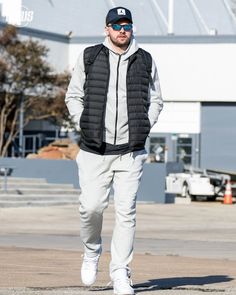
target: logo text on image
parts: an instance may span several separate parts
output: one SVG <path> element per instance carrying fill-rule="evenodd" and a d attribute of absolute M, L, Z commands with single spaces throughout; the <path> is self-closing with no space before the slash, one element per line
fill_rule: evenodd
<path fill-rule="evenodd" d="M 20 25 L 17 26 L 22 27 L 24 27 L 28 25 L 29 23 L 33 21 L 34 13 L 34 11 L 30 10 L 26 7 L 25 6 L 21 6 L 21 12 Z"/>

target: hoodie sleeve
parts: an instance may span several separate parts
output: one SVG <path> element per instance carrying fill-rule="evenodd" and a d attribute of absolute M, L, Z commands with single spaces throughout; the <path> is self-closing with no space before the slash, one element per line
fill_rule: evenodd
<path fill-rule="evenodd" d="M 82 52 L 79 56 L 75 66 L 73 70 L 71 79 L 66 93 L 65 102 L 69 111 L 71 118 L 75 125 L 77 130 L 80 131 L 80 119 L 82 112 L 84 108 L 84 100 L 83 102 L 84 94 L 85 72 L 84 67 L 84 63 L 83 58 L 84 52 Z"/>
<path fill-rule="evenodd" d="M 148 115 L 151 127 L 157 122 L 159 115 L 163 107 L 163 101 L 160 86 L 158 74 L 156 65 L 153 59 L 152 64 L 152 84 L 150 84 L 149 91 L 149 108 Z"/>

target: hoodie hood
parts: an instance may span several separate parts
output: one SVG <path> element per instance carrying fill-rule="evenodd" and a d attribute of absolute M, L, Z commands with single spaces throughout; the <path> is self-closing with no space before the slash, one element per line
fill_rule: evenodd
<path fill-rule="evenodd" d="M 139 47 L 133 35 L 130 40 L 130 43 L 128 47 L 124 53 L 122 53 L 123 60 L 125 60 L 127 59 L 139 49 Z M 112 46 L 112 44 L 109 37 L 107 36 L 102 44 L 106 47 L 111 51 L 116 54 L 119 54 L 115 52 Z"/>

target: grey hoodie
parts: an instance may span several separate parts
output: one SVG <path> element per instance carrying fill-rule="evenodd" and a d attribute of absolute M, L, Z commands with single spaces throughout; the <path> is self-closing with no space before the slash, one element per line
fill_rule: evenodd
<path fill-rule="evenodd" d="M 103 136 L 103 141 L 110 144 L 115 144 L 115 145 L 128 143 L 129 134 L 128 127 L 127 100 L 126 91 L 126 76 L 129 57 L 136 52 L 139 48 L 135 39 L 132 37 L 130 44 L 126 51 L 121 55 L 113 51 L 112 46 L 108 37 L 106 37 L 103 44 L 109 49 L 110 73 L 110 77 L 107 98 L 105 118 L 105 124 Z M 83 87 L 85 82 L 84 60 L 83 59 L 84 51 L 79 56 L 73 72 L 72 77 L 67 90 L 65 101 L 72 119 L 76 125 L 79 132 L 80 128 L 79 123 L 83 108 L 83 103 L 84 91 Z M 152 61 L 152 74 L 153 84 L 149 90 L 149 108 L 148 115 L 151 126 L 153 126 L 157 121 L 159 114 L 163 108 L 163 104 L 157 70 L 154 60 Z M 118 81 L 118 104 L 116 104 L 116 85 Z M 116 130 L 116 140 L 115 137 L 115 128 Z M 116 122 L 116 115 L 117 117 L 117 125 Z"/>

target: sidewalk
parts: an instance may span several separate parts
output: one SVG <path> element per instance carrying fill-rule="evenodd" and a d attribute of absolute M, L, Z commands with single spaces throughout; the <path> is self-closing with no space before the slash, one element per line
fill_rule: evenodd
<path fill-rule="evenodd" d="M 156 205 L 138 204 L 138 212 L 137 239 L 143 243 L 137 243 L 134 258 L 131 266 L 134 286 L 137 294 L 144 295 L 154 294 L 167 295 L 202 295 L 207 293 L 221 295 L 236 295 L 236 261 L 235 256 L 236 236 L 236 206 L 226 206 L 219 204 L 199 204 L 195 203 L 190 205 Z M 80 280 L 80 270 L 82 249 L 78 239 L 74 239 L 79 229 L 77 208 L 72 206 L 65 207 L 37 208 L 5 208 L 0 211 L 0 259 L 1 263 L 0 274 L 0 295 L 88 295 L 113 294 L 112 288 L 106 286 L 109 281 L 108 268 L 110 258 L 109 247 L 109 239 L 104 239 L 104 251 L 100 261 L 98 278 L 96 284 L 89 290 L 84 288 Z M 110 206 L 104 220 L 104 233 L 106 237 L 111 235 L 113 215 L 113 207 Z M 168 253 L 159 248 L 161 241 L 165 241 Z M 172 246 L 181 242 L 184 248 L 177 250 Z M 199 253 L 198 246 L 202 241 L 203 247 Z M 49 244 L 46 240 L 47 236 L 52 239 Z M 215 243 L 215 249 L 207 248 Z M 57 238 L 60 233 L 61 240 L 59 244 Z M 222 245 L 226 245 L 226 251 Z M 27 236 L 29 241 L 25 242 Z"/>
<path fill-rule="evenodd" d="M 227 290 L 236 293 L 236 261 L 201 259 L 172 256 L 159 256 L 136 254 L 134 258 L 132 266 L 133 272 L 133 283 L 138 294 L 160 294 L 161 290 L 171 291 L 178 295 L 181 290 L 188 293 L 195 290 L 199 292 L 214 291 L 220 294 L 219 291 L 226 292 Z M 2 270 L 0 276 L 0 287 L 13 287 L 22 288 L 27 287 L 27 289 L 19 289 L 15 294 L 82 294 L 86 294 L 86 288 L 84 288 L 80 280 L 81 252 L 73 251 L 51 250 L 30 249 L 11 247 L 5 247 L 0 249 L 0 257 Z M 100 265 L 100 269 L 96 285 L 92 287 L 88 294 L 112 294 L 111 288 L 105 287 L 109 281 L 108 273 L 109 253 L 102 254 Z M 0 294 L 6 295 L 9 293 L 3 293 L 0 288 Z M 12 289 L 9 294 L 14 294 Z"/>

